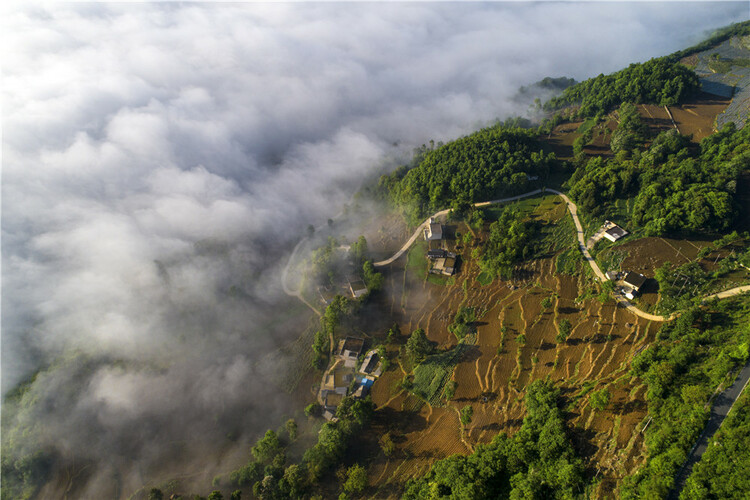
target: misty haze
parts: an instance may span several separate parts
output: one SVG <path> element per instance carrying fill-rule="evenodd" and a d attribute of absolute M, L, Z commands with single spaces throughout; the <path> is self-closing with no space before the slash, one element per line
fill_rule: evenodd
<path fill-rule="evenodd" d="M 326 242 L 326 230 L 341 220 L 342 246 L 349 247 L 373 214 L 387 213 L 386 204 L 354 197 L 357 191 L 411 160 L 416 147 L 445 143 L 514 116 L 540 120 L 534 99 L 546 100 L 561 91 L 530 86 L 546 77 L 567 77 L 582 81 L 697 44 L 714 29 L 745 19 L 748 7 L 742 3 L 570 3 L 421 4 L 83 3 L 3 7 L 2 318 L 2 393 L 13 405 L 12 419 L 3 411 L 3 478 L 6 482 L 6 462 L 41 459 L 24 494 L 36 498 L 144 498 L 149 489 L 179 479 L 181 491 L 208 495 L 212 479 L 242 466 L 257 439 L 294 417 L 315 439 L 314 423 L 304 424 L 303 408 L 315 400 L 321 372 L 296 365 L 311 356 L 309 342 L 321 304 L 308 305 L 284 291 L 280 277 L 296 244 L 309 233 L 321 233 L 296 256 L 300 262 Z M 393 320 L 371 311 L 367 322 L 387 330 Z M 398 237 L 405 241 L 415 227 L 400 222 Z M 290 269 L 296 287 L 303 272 L 300 264 Z"/>

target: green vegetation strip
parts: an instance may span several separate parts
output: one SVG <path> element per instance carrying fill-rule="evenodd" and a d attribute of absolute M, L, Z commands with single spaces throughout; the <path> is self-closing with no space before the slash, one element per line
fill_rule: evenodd
<path fill-rule="evenodd" d="M 421 363 L 414 368 L 414 379 L 411 391 L 432 406 L 440 406 L 445 384 L 450 378 L 454 368 L 474 343 L 476 339 L 475 335 L 471 334 L 464 337 L 452 350 L 429 356 Z"/>
<path fill-rule="evenodd" d="M 750 413 L 750 391 L 747 387 L 743 394 L 737 401 L 727 419 L 712 440 L 712 444 L 707 450 L 689 477 L 685 488 L 679 498 L 685 500 L 702 500 L 708 498 L 737 498 L 737 494 L 745 494 L 750 491 L 750 477 L 747 473 L 750 468 Z"/>

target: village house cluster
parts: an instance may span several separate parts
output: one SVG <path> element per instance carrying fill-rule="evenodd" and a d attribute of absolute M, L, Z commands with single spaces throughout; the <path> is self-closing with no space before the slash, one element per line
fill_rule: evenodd
<path fill-rule="evenodd" d="M 349 396 L 360 398 L 366 396 L 374 382 L 382 374 L 382 363 L 376 350 L 372 349 L 366 353 L 361 363 L 357 366 L 364 348 L 365 341 L 361 338 L 347 337 L 338 343 L 333 364 L 324 377 L 320 392 L 321 399 L 323 403 L 323 415 L 328 421 L 335 418 L 336 409 L 344 397 Z"/>
<path fill-rule="evenodd" d="M 430 273 L 451 276 L 456 272 L 456 263 L 457 255 L 449 251 L 445 248 L 445 226 L 433 219 L 431 219 L 424 231 L 424 237 L 428 244 L 427 258 L 432 262 Z"/>
<path fill-rule="evenodd" d="M 355 299 L 359 299 L 368 293 L 368 290 L 362 278 L 354 276 L 347 279 L 349 280 L 339 282 L 333 285 L 322 285 L 317 288 L 318 293 L 321 303 L 325 306 L 329 305 L 333 300 L 336 295 L 341 295 Z"/>

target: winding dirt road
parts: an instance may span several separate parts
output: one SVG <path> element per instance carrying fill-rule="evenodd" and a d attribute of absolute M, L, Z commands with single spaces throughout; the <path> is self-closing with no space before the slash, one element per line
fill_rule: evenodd
<path fill-rule="evenodd" d="M 586 241 L 582 225 L 578 216 L 576 204 L 563 193 L 553 189 L 545 188 L 512 197 L 501 199 L 475 203 L 474 207 L 482 207 L 490 205 L 514 201 L 545 192 L 553 193 L 561 197 L 565 203 L 574 221 L 579 248 L 598 280 L 603 282 L 608 280 L 586 247 Z M 422 234 L 430 220 L 446 215 L 451 210 L 447 209 L 437 212 L 420 224 L 412 235 L 393 256 L 385 260 L 374 263 L 375 268 L 389 265 L 401 257 Z M 679 316 L 678 312 L 665 316 L 652 314 L 641 310 L 635 306 L 624 296 L 615 292 L 614 297 L 619 304 L 634 314 L 647 320 L 659 322 L 670 321 Z M 737 295 L 750 291 L 750 286 L 742 286 L 707 296 L 703 302 L 716 298 L 720 299 Z"/>
<path fill-rule="evenodd" d="M 739 376 L 733 385 L 723 393 L 712 410 L 711 418 L 699 441 L 691 452 L 689 459 L 678 474 L 675 490 L 671 492 L 670 498 L 676 498 L 692 468 L 693 464 L 700 460 L 709 440 L 720 426 L 736 400 L 750 380 L 750 362 L 741 371 Z M 513 197 L 476 203 L 474 207 L 480 207 L 513 201 L 545 192 L 553 193 L 563 198 L 574 221 L 579 248 L 598 280 L 603 282 L 608 280 L 586 247 L 586 242 L 582 225 L 579 219 L 576 205 L 564 194 L 556 190 L 543 188 Z M 290 296 L 296 297 L 311 308 L 316 314 L 321 315 L 320 311 L 306 300 L 299 289 L 295 290 L 288 286 L 288 274 L 293 262 L 301 248 L 308 239 L 304 237 L 295 247 L 282 273 L 281 279 L 283 291 Z M 431 218 L 436 218 L 446 215 L 451 210 L 447 209 L 435 213 L 421 224 L 399 250 L 390 258 L 374 263 L 374 267 L 385 267 L 400 258 L 422 234 Z M 623 296 L 618 293 L 613 293 L 617 302 L 634 314 L 651 321 L 661 322 L 670 321 L 679 316 L 679 312 L 666 316 L 650 314 L 637 308 Z M 717 299 L 729 298 L 750 291 L 750 285 L 737 287 L 707 296 L 703 299 L 702 303 Z M 329 355 L 332 359 L 334 339 L 329 331 Z M 335 366 L 333 361 L 324 373 L 321 386 L 326 377 Z M 321 394 L 318 390 L 318 402 L 323 405 Z"/>
<path fill-rule="evenodd" d="M 286 265 L 282 271 L 281 282 L 284 293 L 289 296 L 297 298 L 305 304 L 319 316 L 322 314 L 318 309 L 305 299 L 301 292 L 301 289 L 293 290 L 288 284 L 288 274 L 294 260 L 301 247 L 309 240 L 305 237 L 301 240 L 300 240 L 293 250 Z"/>

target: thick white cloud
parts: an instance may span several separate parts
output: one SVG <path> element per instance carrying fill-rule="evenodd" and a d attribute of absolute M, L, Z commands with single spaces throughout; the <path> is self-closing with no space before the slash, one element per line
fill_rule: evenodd
<path fill-rule="evenodd" d="M 518 87 L 548 76 L 571 76 L 581 79 L 676 50 L 700 39 L 706 30 L 740 20 L 747 9 L 738 3 L 720 4 L 505 4 L 228 4 L 56 4 L 8 9 L 3 17 L 2 342 L 3 392 L 40 363 L 72 348 L 94 360 L 85 390 L 74 393 L 38 387 L 42 398 L 56 401 L 49 420 L 64 436 L 56 446 L 91 458 L 128 442 L 133 456 L 159 457 L 159 439 L 187 439 L 195 428 L 210 429 L 218 406 L 227 414 L 243 411 L 242 425 L 268 426 L 285 404 L 277 400 L 259 410 L 257 401 L 274 399 L 256 359 L 297 332 L 276 338 L 261 330 L 268 304 L 278 300 L 278 245 L 288 245 L 308 223 L 319 223 L 337 212 L 365 173 L 428 139 L 446 140 L 520 110 L 510 101 Z M 133 424 L 151 419 L 154 431 L 144 434 L 156 444 L 147 449 L 143 433 L 130 439 Z M 63 363 L 56 383 L 81 379 L 78 371 Z M 76 433 L 91 422 L 102 447 L 87 445 L 92 433 Z M 233 286 L 245 292 L 241 301 L 226 292 Z M 180 421 L 165 433 L 162 423 Z"/>

